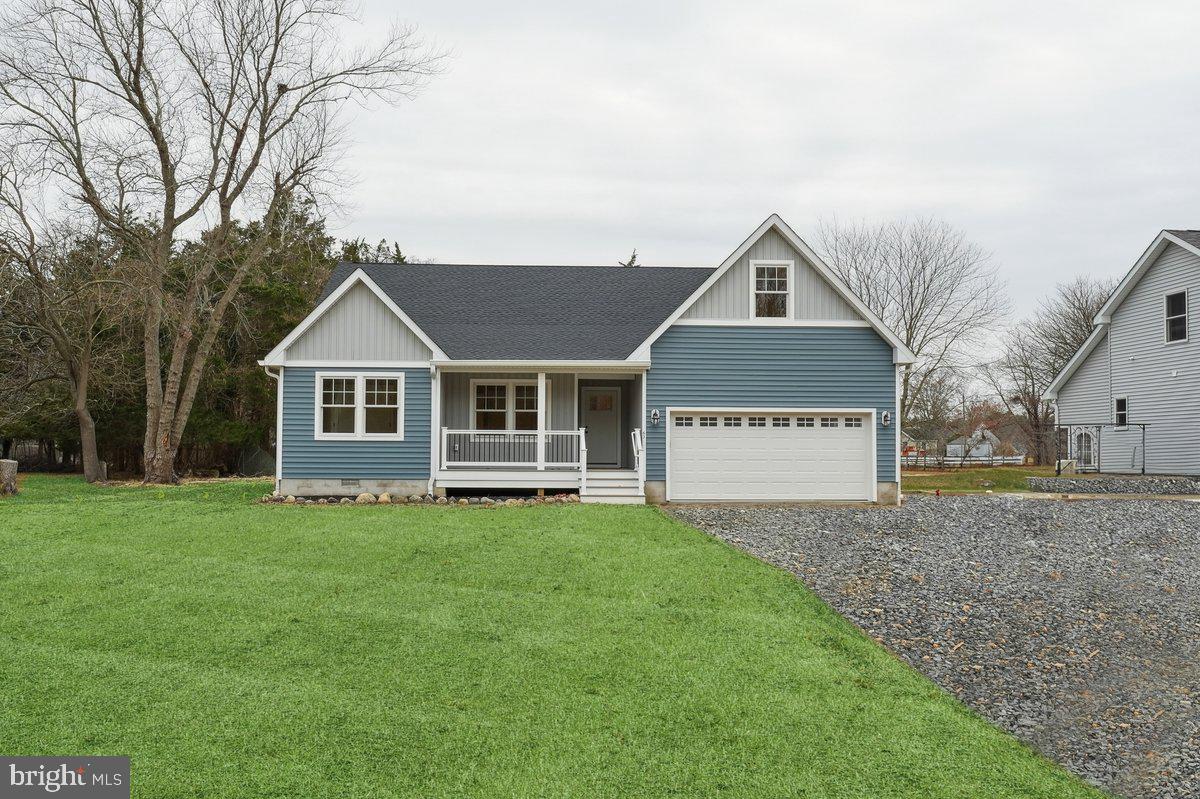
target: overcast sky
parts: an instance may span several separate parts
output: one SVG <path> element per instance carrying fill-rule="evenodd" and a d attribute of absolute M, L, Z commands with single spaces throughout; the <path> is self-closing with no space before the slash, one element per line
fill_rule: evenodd
<path fill-rule="evenodd" d="M 837 3 L 473 2 L 368 0 L 361 12 L 366 27 L 379 29 L 395 18 L 418 24 L 423 34 L 454 52 L 447 69 L 416 101 L 352 112 L 346 165 L 354 178 L 338 235 L 396 239 L 410 254 L 443 262 L 520 263 L 613 263 L 637 246 L 643 264 L 716 265 L 771 212 L 778 212 L 810 242 L 820 219 L 887 219 L 928 215 L 946 219 L 993 253 L 1021 314 L 1055 282 L 1085 271 L 1119 276 L 1163 227 L 1200 227 L 1199 58 L 1194 39 L 1200 11 L 1195 3 Z"/>

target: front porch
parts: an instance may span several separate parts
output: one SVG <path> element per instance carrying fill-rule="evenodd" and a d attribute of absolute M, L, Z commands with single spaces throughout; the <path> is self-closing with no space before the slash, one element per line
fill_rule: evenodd
<path fill-rule="evenodd" d="M 443 491 L 470 490 L 497 491 L 508 489 L 562 491 L 578 491 L 582 501 L 644 502 L 644 373 L 623 367 L 582 371 L 497 371 L 440 366 L 435 373 L 432 415 L 434 423 L 434 488 Z"/>

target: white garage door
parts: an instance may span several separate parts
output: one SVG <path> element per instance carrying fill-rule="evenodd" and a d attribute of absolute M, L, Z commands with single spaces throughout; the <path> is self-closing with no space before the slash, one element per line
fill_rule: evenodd
<path fill-rule="evenodd" d="M 705 411 L 674 412 L 670 415 L 667 490 L 669 501 L 758 501 L 871 500 L 874 493 L 873 456 L 874 434 L 870 414 L 823 411 L 754 414 Z"/>

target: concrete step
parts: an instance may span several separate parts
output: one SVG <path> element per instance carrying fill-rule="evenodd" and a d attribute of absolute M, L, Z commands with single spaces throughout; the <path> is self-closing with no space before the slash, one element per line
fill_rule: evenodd
<path fill-rule="evenodd" d="M 597 486 L 589 483 L 585 490 L 585 495 L 640 495 L 642 492 L 635 486 Z"/>
<path fill-rule="evenodd" d="M 588 504 L 645 504 L 645 495 L 635 494 L 607 495 L 584 494 L 581 498 L 581 503 Z"/>
<path fill-rule="evenodd" d="M 596 480 L 588 479 L 586 484 L 588 489 L 595 487 L 620 488 L 636 491 L 640 489 L 638 481 L 634 480 Z"/>

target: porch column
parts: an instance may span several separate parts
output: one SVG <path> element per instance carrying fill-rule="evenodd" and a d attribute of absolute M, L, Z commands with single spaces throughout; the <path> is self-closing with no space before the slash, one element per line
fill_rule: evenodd
<path fill-rule="evenodd" d="M 545 441 L 546 419 L 546 372 L 539 372 L 537 376 L 537 423 L 536 446 L 537 470 L 545 470 Z"/>

